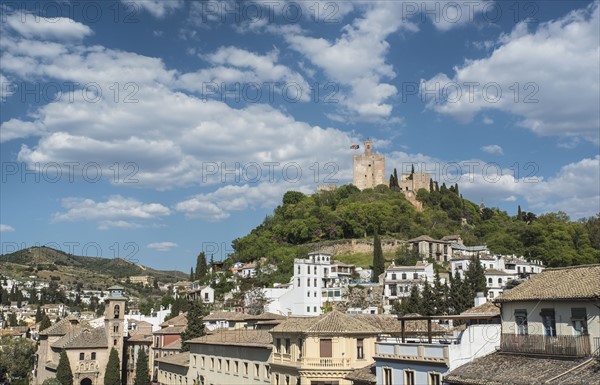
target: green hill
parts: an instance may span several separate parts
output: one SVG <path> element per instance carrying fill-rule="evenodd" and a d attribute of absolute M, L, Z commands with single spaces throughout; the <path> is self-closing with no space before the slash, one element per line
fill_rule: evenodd
<path fill-rule="evenodd" d="M 574 222 L 562 212 L 539 215 L 519 211 L 518 215 L 512 216 L 496 208 L 481 207 L 461 197 L 457 185 L 449 187 L 432 184 L 433 192 L 421 188 L 416 197 L 423 205 L 423 210 L 419 211 L 399 192 L 382 185 L 361 191 L 352 185 L 342 186 L 332 191 L 323 191 L 310 196 L 292 190 L 285 194 L 281 205 L 257 227 L 247 235 L 233 241 L 234 252 L 229 258 L 230 262 L 237 261 L 248 262 L 263 258 L 279 267 L 277 273 L 267 279 L 271 282 L 287 282 L 292 274 L 291 270 L 294 257 L 304 257 L 311 247 L 306 244 L 345 239 L 372 239 L 375 227 L 383 238 L 408 239 L 425 234 L 438 239 L 445 235 L 460 234 L 466 245 L 487 244 L 493 253 L 523 255 L 532 259 L 540 259 L 548 266 L 565 266 L 600 262 L 600 215 Z M 364 264 L 364 255 L 359 260 Z"/>
<path fill-rule="evenodd" d="M 162 282 L 173 282 L 180 279 L 185 279 L 189 277 L 184 273 L 177 271 L 162 271 L 143 266 L 124 259 L 118 258 L 113 259 L 72 255 L 61 251 L 46 247 L 33 247 L 0 256 L 0 265 L 3 271 L 15 277 L 25 277 L 34 275 L 42 279 L 57 280 L 63 283 L 70 283 L 81 282 L 86 287 L 105 287 L 134 275 L 149 275 Z"/>

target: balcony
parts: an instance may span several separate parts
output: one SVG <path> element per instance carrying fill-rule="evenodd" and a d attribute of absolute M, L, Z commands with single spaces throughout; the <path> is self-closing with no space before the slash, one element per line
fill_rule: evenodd
<path fill-rule="evenodd" d="M 305 367 L 332 368 L 345 368 L 349 367 L 349 359 L 341 358 L 303 358 L 301 361 L 301 366 Z"/>
<path fill-rule="evenodd" d="M 501 334 L 501 341 L 500 350 L 505 352 L 552 355 L 569 356 L 587 356 L 591 355 L 590 337 L 585 335 L 579 336 L 573 336 L 563 335 L 552 337 L 541 335 L 525 335 Z"/>
<path fill-rule="evenodd" d="M 449 354 L 449 347 L 444 344 L 410 343 L 386 342 L 378 342 L 376 345 L 376 350 L 375 357 L 387 359 L 433 363 L 443 364 L 447 363 Z"/>
<path fill-rule="evenodd" d="M 273 353 L 272 364 L 282 364 L 288 366 L 292 366 L 300 368 L 324 368 L 322 369 L 331 368 L 350 368 L 349 359 L 343 358 L 312 358 L 304 357 L 297 360 L 292 360 L 290 354 L 280 353 Z"/>

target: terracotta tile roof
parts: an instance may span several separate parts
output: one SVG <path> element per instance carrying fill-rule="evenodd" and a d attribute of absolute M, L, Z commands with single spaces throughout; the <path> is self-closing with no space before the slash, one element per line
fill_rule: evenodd
<path fill-rule="evenodd" d="M 259 321 L 276 320 L 285 320 L 287 317 L 283 315 L 273 313 L 269 312 L 265 312 L 258 315 L 255 315 L 245 314 L 245 320 L 255 320 Z"/>
<path fill-rule="evenodd" d="M 187 313 L 183 313 L 163 322 L 159 325 L 162 328 L 170 326 L 187 326 Z"/>
<path fill-rule="evenodd" d="M 204 321 L 216 321 L 220 320 L 235 321 L 243 321 L 246 319 L 246 315 L 243 313 L 237 312 L 233 312 L 219 311 L 208 315 L 203 318 Z"/>
<path fill-rule="evenodd" d="M 485 275 L 515 275 L 514 273 L 510 273 L 500 270 L 496 269 L 486 268 L 485 271 Z"/>
<path fill-rule="evenodd" d="M 376 376 L 375 369 L 376 367 L 375 362 L 369 365 L 355 370 L 346 375 L 345 379 L 352 381 L 356 384 L 356 383 L 365 384 L 376 384 Z"/>
<path fill-rule="evenodd" d="M 70 315 L 63 319 L 48 328 L 44 330 L 39 333 L 41 335 L 65 335 L 70 331 L 75 328 L 89 326 L 89 322 L 79 320 L 77 317 Z"/>
<path fill-rule="evenodd" d="M 237 330 L 220 330 L 214 333 L 187 341 L 188 343 L 195 344 L 227 345 L 233 345 L 272 348 L 272 337 L 269 331 L 262 330 L 242 329 Z"/>
<path fill-rule="evenodd" d="M 549 300 L 596 299 L 600 298 L 600 264 L 594 265 L 586 265 L 564 268 L 547 269 L 540 273 L 535 275 L 523 283 L 505 292 L 496 298 L 495 302 L 532 301 L 530 300 Z"/>
<path fill-rule="evenodd" d="M 158 330 L 153 332 L 154 335 L 171 334 L 180 334 L 188 327 L 186 326 L 170 326 Z"/>
<path fill-rule="evenodd" d="M 546 357 L 537 357 L 513 354 L 499 353 L 493 353 L 461 366 L 449 373 L 445 378 L 445 383 L 453 385 L 538 385 L 546 384 L 555 385 L 600 385 L 600 374 L 599 376 L 600 364 L 594 362 L 595 358 L 579 359 L 570 359 Z M 589 359 L 590 363 L 585 364 Z"/>
<path fill-rule="evenodd" d="M 133 331 L 130 335 L 127 341 L 130 342 L 147 342 L 152 343 L 153 339 L 152 335 L 151 334 L 147 334 L 143 332 L 137 331 Z"/>
<path fill-rule="evenodd" d="M 81 332 L 64 345 L 65 350 L 66 349 L 99 348 L 108 347 L 108 343 L 104 327 L 99 327 L 94 329 L 86 328 L 82 329 Z"/>
<path fill-rule="evenodd" d="M 178 339 L 162 347 L 163 350 L 175 350 L 179 351 L 180 350 L 182 346 L 182 342 L 181 339 Z"/>
<path fill-rule="evenodd" d="M 166 356 L 155 359 L 156 362 L 169 364 L 184 367 L 189 367 L 189 363 L 190 353 L 188 352 L 183 352 L 185 353 L 180 353 Z"/>
<path fill-rule="evenodd" d="M 340 333 L 363 334 L 376 334 L 380 332 L 379 328 L 359 319 L 357 316 L 349 315 L 336 310 L 332 311 L 316 317 L 290 317 L 285 321 L 273 328 L 271 332 L 285 332 L 315 334 L 336 334 Z"/>
<path fill-rule="evenodd" d="M 461 313 L 461 315 L 500 315 L 500 308 L 492 302 L 488 301 L 481 305 L 468 309 Z"/>
<path fill-rule="evenodd" d="M 422 241 L 435 242 L 441 242 L 426 235 L 422 235 L 416 238 L 410 239 L 406 242 L 418 242 Z"/>

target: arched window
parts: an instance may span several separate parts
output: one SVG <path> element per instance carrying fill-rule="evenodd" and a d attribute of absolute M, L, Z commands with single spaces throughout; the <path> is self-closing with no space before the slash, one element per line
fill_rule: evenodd
<path fill-rule="evenodd" d="M 498 284 L 502 284 L 502 278 L 498 278 Z"/>
<path fill-rule="evenodd" d="M 114 319 L 118 319 L 120 314 L 120 307 L 118 304 L 114 306 Z"/>
<path fill-rule="evenodd" d="M 407 277 L 406 273 L 402 273 L 402 278 L 404 281 Z"/>
<path fill-rule="evenodd" d="M 492 278 L 489 278 L 488 281 L 489 284 L 492 284 L 493 282 Z"/>

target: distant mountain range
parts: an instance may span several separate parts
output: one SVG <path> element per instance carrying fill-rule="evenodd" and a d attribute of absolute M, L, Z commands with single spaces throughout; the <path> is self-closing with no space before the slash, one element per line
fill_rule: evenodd
<path fill-rule="evenodd" d="M 187 274 L 179 271 L 166 271 L 153 269 L 122 258 L 106 258 L 71 255 L 64 252 L 47 247 L 33 247 L 0 256 L 0 266 L 2 273 L 15 277 L 22 277 L 35 276 L 41 279 L 52 280 L 60 279 L 61 283 L 69 283 L 82 282 L 86 287 L 91 286 L 103 287 L 123 280 L 130 276 L 143 275 L 149 275 L 162 282 L 174 282 L 178 280 L 189 278 Z"/>

